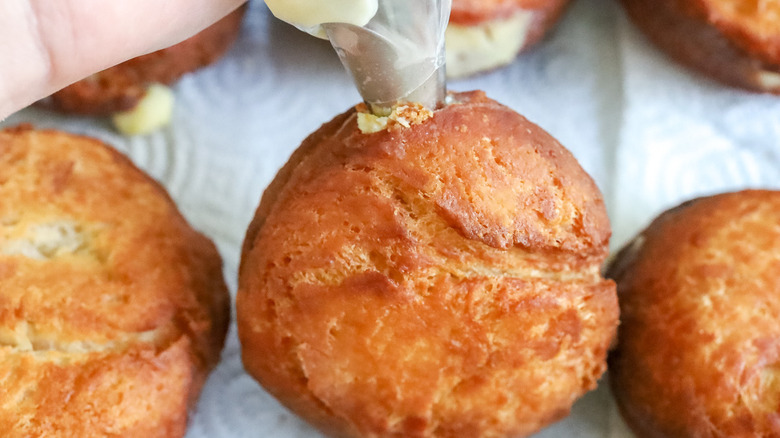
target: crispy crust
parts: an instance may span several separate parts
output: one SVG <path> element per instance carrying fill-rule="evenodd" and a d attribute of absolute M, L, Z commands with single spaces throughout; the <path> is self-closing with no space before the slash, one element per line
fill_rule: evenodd
<path fill-rule="evenodd" d="M 610 230 L 601 195 L 570 153 L 540 128 L 479 92 L 454 95 L 455 101 L 419 125 L 364 135 L 358 130 L 354 110 L 342 114 L 307 138 L 267 189 L 244 240 L 236 310 L 245 369 L 283 403 L 327 433 L 337 436 L 524 436 L 566 415 L 575 399 L 592 388 L 605 368 L 604 358 L 618 321 L 614 284 L 600 277 L 597 270 L 606 253 Z"/>
<path fill-rule="evenodd" d="M 194 405 L 209 370 L 217 364 L 229 321 L 229 297 L 221 274 L 221 260 L 212 243 L 188 225 L 164 190 L 122 155 L 95 140 L 54 131 L 39 131 L 23 127 L 0 131 L 0 429 L 9 437 L 64 436 L 183 437 L 189 408 Z"/>
<path fill-rule="evenodd" d="M 697 199 L 661 215 L 631 244 L 622 250 L 608 270 L 608 276 L 617 281 L 621 310 L 621 322 L 617 349 L 609 357 L 612 388 L 624 418 L 639 437 L 780 437 L 780 304 L 778 272 L 780 265 L 780 192 L 746 191 Z"/>
<path fill-rule="evenodd" d="M 763 76 L 768 73 L 773 75 L 780 72 L 780 57 L 776 56 L 777 49 L 773 47 L 775 37 L 766 40 L 763 45 L 745 34 L 744 38 L 740 36 L 740 27 L 746 24 L 738 21 L 728 20 L 712 8 L 712 5 L 726 3 L 724 0 L 714 1 L 678 0 L 659 0 L 652 2 L 641 0 L 622 0 L 624 7 L 636 25 L 658 46 L 679 62 L 726 84 L 754 91 L 780 93 L 780 78 L 774 78 L 768 82 Z"/>
<path fill-rule="evenodd" d="M 218 60 L 230 47 L 238 35 L 245 10 L 245 5 L 196 35 L 176 45 L 129 60 L 70 85 L 39 102 L 40 105 L 63 112 L 86 115 L 109 115 L 116 112 L 132 109 L 143 98 L 148 84 L 152 83 L 171 84 L 185 74 L 206 66 Z"/>

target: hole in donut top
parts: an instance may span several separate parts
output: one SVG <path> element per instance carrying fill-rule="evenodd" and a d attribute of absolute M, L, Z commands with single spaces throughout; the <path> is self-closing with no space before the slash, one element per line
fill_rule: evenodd
<path fill-rule="evenodd" d="M 90 253 L 89 243 L 91 239 L 89 233 L 85 231 L 82 225 L 70 220 L 59 220 L 48 222 L 29 224 L 17 219 L 6 218 L 0 221 L 0 254 L 13 256 L 17 255 L 36 260 L 48 260 L 67 255 L 76 254 Z"/>

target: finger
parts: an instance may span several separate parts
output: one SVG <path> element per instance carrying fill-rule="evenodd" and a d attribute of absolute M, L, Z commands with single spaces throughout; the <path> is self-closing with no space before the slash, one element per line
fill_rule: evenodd
<path fill-rule="evenodd" d="M 191 36 L 231 12 L 246 0 L 61 0 L 1 0 L 0 5 L 0 118 L 77 80 L 123 61 L 176 43 Z"/>

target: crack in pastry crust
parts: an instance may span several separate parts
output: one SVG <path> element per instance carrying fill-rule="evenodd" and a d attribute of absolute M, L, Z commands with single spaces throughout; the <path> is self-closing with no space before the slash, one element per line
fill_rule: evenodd
<path fill-rule="evenodd" d="M 0 131 L 0 340 L 0 429 L 14 436 L 69 436 L 183 437 L 189 408 L 195 402 L 208 372 L 218 361 L 229 318 L 229 298 L 222 276 L 221 261 L 213 244 L 187 224 L 163 189 L 123 156 L 95 140 L 54 131 L 36 131 L 26 126 Z"/>
<path fill-rule="evenodd" d="M 592 387 L 605 367 L 604 358 L 618 319 L 613 283 L 600 278 L 599 265 L 606 255 L 610 229 L 599 191 L 569 153 L 547 134 L 512 111 L 476 92 L 453 95 L 453 102 L 419 125 L 367 134 L 359 131 L 354 110 L 337 117 L 303 142 L 266 191 L 245 239 L 240 269 L 237 308 L 243 359 L 247 370 L 286 405 L 326 432 L 341 436 L 523 436 L 565 415 L 574 399 Z"/>

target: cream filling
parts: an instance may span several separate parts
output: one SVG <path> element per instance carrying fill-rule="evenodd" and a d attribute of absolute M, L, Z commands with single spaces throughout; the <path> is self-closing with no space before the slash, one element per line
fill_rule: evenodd
<path fill-rule="evenodd" d="M 529 10 L 521 10 L 506 19 L 498 19 L 474 26 L 464 26 L 451 23 L 445 31 L 447 76 L 451 78 L 467 76 L 482 71 L 492 69 L 511 62 L 526 43 L 530 32 L 534 12 Z"/>
<path fill-rule="evenodd" d="M 764 90 L 771 91 L 776 91 L 780 90 L 780 73 L 775 72 L 771 71 L 761 70 L 756 75 L 756 81 L 759 87 Z"/>
<path fill-rule="evenodd" d="M 320 38 L 327 38 L 321 26 L 325 23 L 346 23 L 361 27 L 367 24 L 374 16 L 378 9 L 378 0 L 265 0 L 267 6 L 276 17 Z"/>
<path fill-rule="evenodd" d="M 159 84 L 151 84 L 147 89 L 146 93 L 135 107 L 127 111 L 116 113 L 112 116 L 112 121 L 116 129 L 121 133 L 128 136 L 135 135 L 142 135 L 150 133 L 167 126 L 171 121 L 174 109 L 174 104 L 175 98 L 172 90 L 166 86 Z"/>

